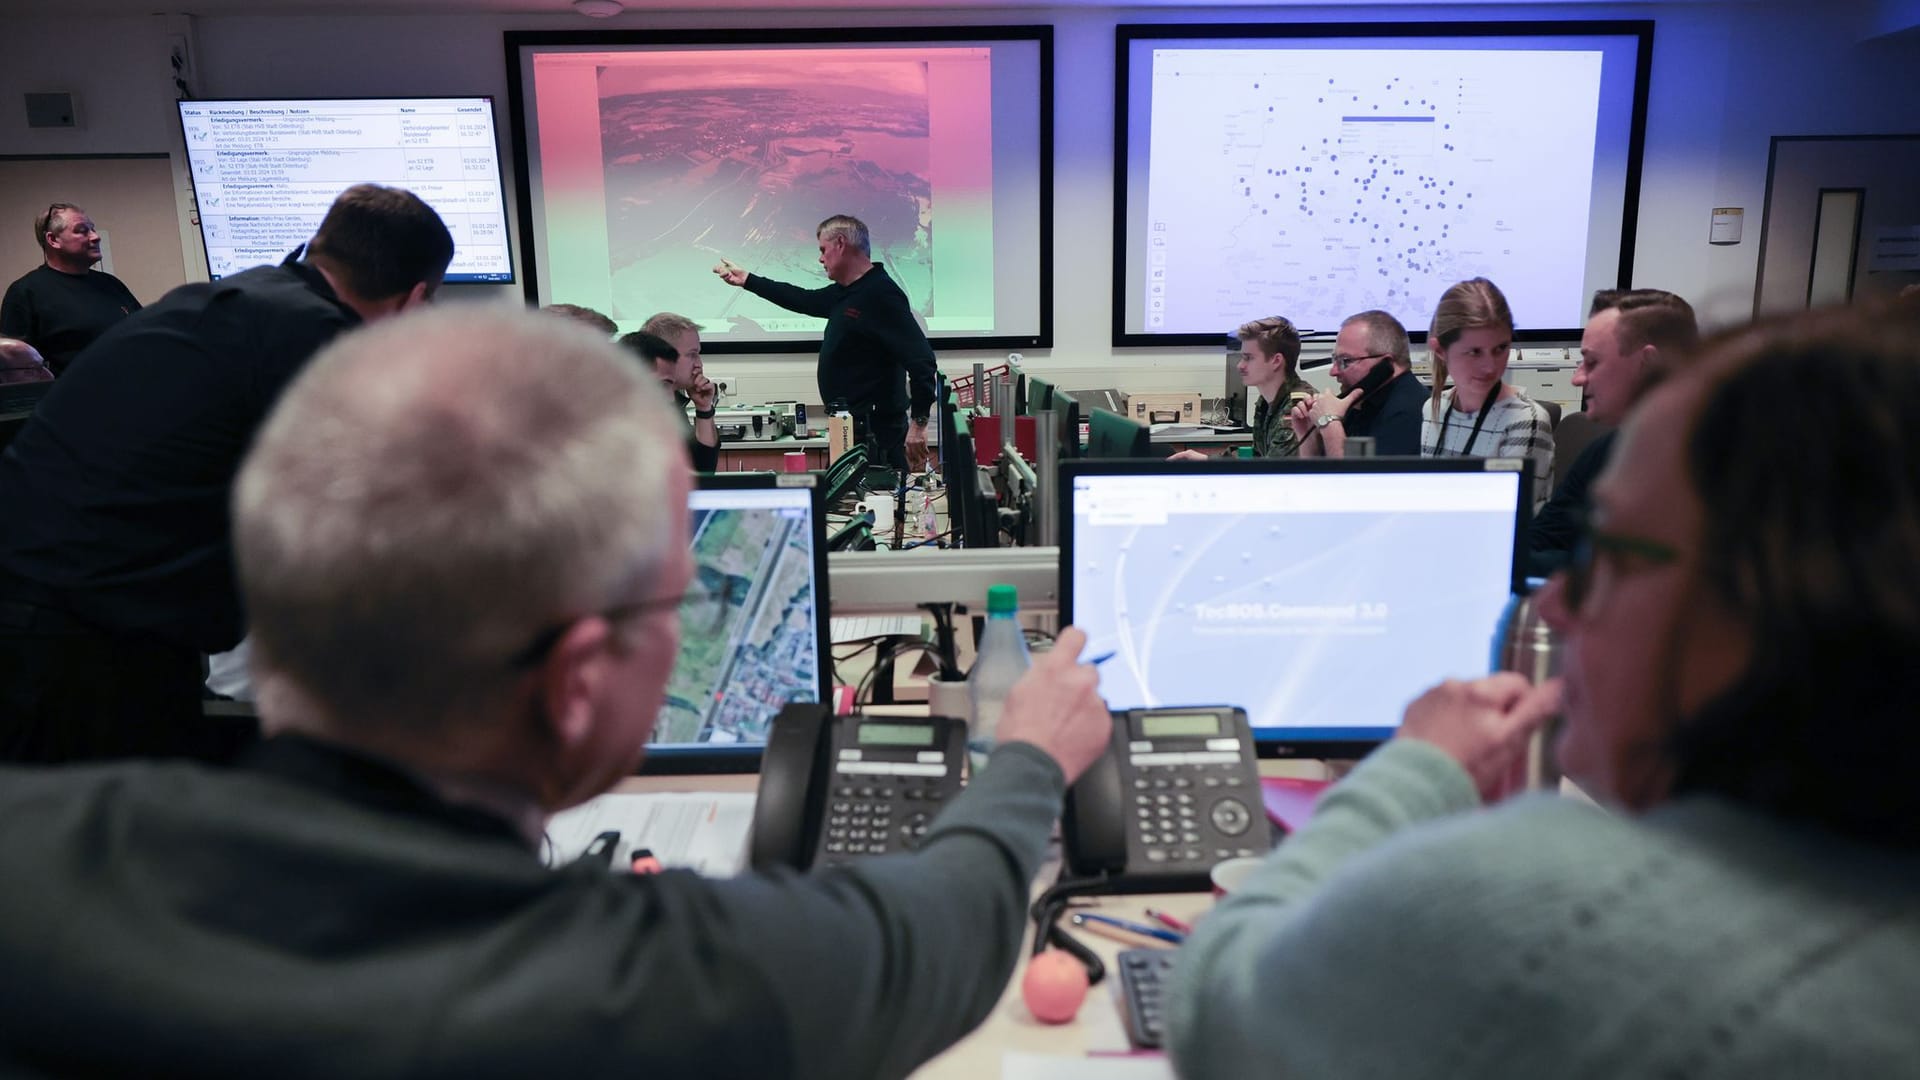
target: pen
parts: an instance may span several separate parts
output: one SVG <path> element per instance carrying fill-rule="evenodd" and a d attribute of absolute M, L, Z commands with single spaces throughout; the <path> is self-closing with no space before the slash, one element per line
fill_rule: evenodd
<path fill-rule="evenodd" d="M 1192 933 L 1191 924 L 1157 909 L 1147 908 L 1144 914 L 1149 918 L 1173 931 L 1184 935 Z"/>
<path fill-rule="evenodd" d="M 1096 913 L 1089 912 L 1075 915 L 1073 920 L 1078 923 L 1084 920 L 1112 927 L 1129 933 L 1152 938 L 1177 945 L 1183 942 L 1185 937 L 1184 933 Z"/>
<path fill-rule="evenodd" d="M 1117 655 L 1117 651 L 1109 651 L 1085 661 L 1087 664 L 1096 666 L 1105 662 Z"/>
<path fill-rule="evenodd" d="M 1156 935 L 1151 936 L 1112 926 L 1083 914 L 1073 914 L 1070 920 L 1076 929 L 1112 940 L 1134 948 L 1147 947 L 1166 948 L 1178 943 Z"/>

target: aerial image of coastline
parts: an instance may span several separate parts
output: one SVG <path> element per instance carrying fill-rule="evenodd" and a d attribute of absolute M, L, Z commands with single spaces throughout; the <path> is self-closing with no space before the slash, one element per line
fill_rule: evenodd
<path fill-rule="evenodd" d="M 694 556 L 698 586 L 730 599 L 719 631 L 707 635 L 683 624 L 681 648 L 652 740 L 659 743 L 764 742 L 771 719 L 785 703 L 819 700 L 810 527 L 806 513 L 772 513 L 762 510 L 695 510 L 692 515 Z"/>
<path fill-rule="evenodd" d="M 716 319 L 761 330 L 760 322 L 799 319 L 743 291 L 715 292 L 710 269 L 722 255 L 757 274 L 814 288 L 826 284 L 817 261 L 814 231 L 820 220 L 837 213 L 855 213 L 869 225 L 874 256 L 899 281 L 923 317 L 930 314 L 932 185 L 929 179 L 929 113 L 926 63 L 917 59 L 807 65 L 761 53 L 734 53 L 723 65 L 704 55 L 653 53 L 644 64 L 601 67 L 598 75 L 614 318 L 639 320 L 661 310 L 683 312 L 710 325 Z"/>

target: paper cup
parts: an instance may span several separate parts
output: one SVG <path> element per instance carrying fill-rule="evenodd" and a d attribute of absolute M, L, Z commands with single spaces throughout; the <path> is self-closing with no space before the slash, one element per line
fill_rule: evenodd
<path fill-rule="evenodd" d="M 783 461 L 783 470 L 788 473 L 800 473 L 808 471 L 808 463 L 806 451 L 789 451 L 784 454 Z"/>
<path fill-rule="evenodd" d="M 1210 872 L 1213 893 L 1216 898 L 1225 896 L 1235 891 L 1241 884 L 1248 877 L 1264 863 L 1265 858 L 1254 856 L 1248 856 L 1228 859 L 1216 864 Z"/>

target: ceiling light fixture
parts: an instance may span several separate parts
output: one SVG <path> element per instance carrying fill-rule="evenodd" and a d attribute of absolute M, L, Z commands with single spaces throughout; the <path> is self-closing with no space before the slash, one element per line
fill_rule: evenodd
<path fill-rule="evenodd" d="M 618 0 L 573 0 L 573 9 L 582 15 L 594 18 L 607 18 L 620 14 L 624 11 L 624 5 Z"/>

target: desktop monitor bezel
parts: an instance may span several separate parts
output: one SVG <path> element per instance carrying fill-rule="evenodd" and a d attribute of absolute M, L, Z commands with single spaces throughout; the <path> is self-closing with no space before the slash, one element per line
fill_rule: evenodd
<path fill-rule="evenodd" d="M 816 641 L 820 655 L 817 667 L 819 703 L 831 704 L 833 683 L 825 503 L 819 478 L 811 473 L 721 473 L 695 475 L 693 488 L 697 491 L 719 491 L 803 489 L 809 492 L 811 507 Z M 758 773 L 765 744 L 678 744 L 657 746 L 650 743 L 637 774 L 644 775 Z"/>
<path fill-rule="evenodd" d="M 1344 459 L 1313 458 L 1170 460 L 1138 459 L 1061 461 L 1058 474 L 1059 568 L 1058 594 L 1061 623 L 1069 626 L 1074 620 L 1073 569 L 1076 561 L 1073 496 L 1078 478 L 1092 476 L 1183 475 L 1361 475 L 1391 473 L 1449 474 L 1497 471 L 1516 473 L 1516 509 L 1508 587 L 1510 596 L 1526 592 L 1526 540 L 1531 518 L 1531 462 L 1523 458 L 1465 458 L 1373 457 Z M 1362 758 L 1388 738 L 1300 738 L 1277 734 L 1283 729 L 1254 727 L 1256 750 L 1260 757 L 1336 760 Z M 1490 641 L 1497 628 L 1489 625 L 1485 630 Z"/>

